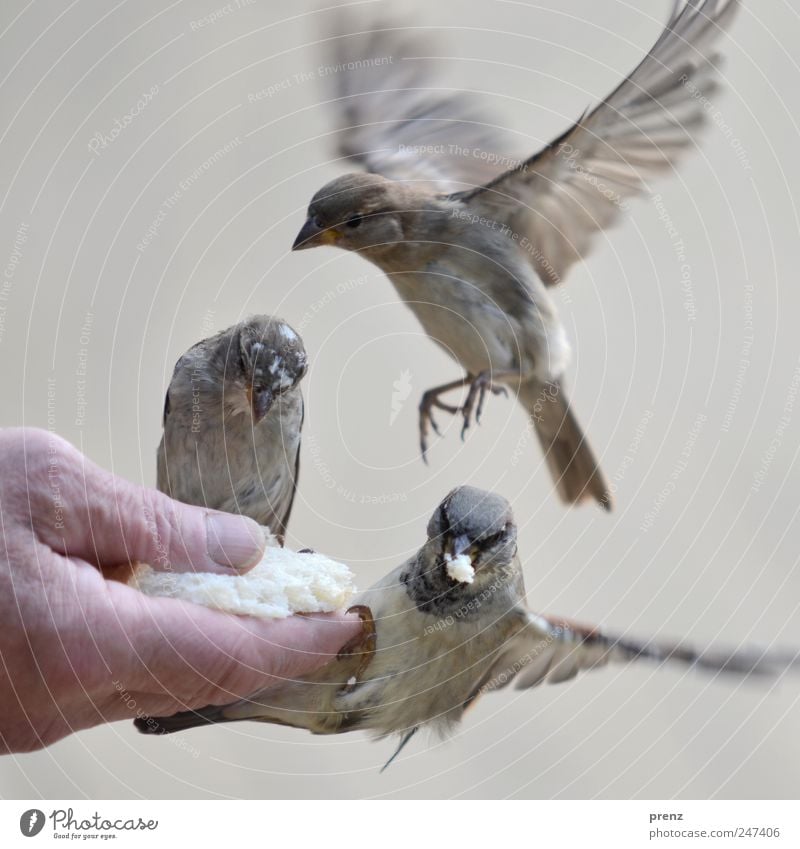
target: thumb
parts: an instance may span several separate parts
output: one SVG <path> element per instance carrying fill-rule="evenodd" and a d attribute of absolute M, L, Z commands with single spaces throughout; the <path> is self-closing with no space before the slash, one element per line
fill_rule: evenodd
<path fill-rule="evenodd" d="M 60 509 L 54 514 L 53 510 L 32 512 L 35 527 L 43 541 L 67 556 L 78 556 L 104 569 L 140 560 L 160 569 L 224 572 L 248 570 L 260 560 L 265 546 L 264 534 L 256 522 L 246 517 L 183 504 L 153 489 L 137 485 L 103 470 L 65 441 L 58 440 L 49 448 L 48 469 L 57 468 Z M 52 496 L 53 480 L 49 471 L 48 496 Z"/>

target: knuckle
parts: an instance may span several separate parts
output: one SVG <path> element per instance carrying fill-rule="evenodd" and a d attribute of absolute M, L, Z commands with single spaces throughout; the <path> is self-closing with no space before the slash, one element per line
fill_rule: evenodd
<path fill-rule="evenodd" d="M 167 499 L 162 503 L 147 492 L 142 501 L 141 507 L 143 520 L 140 524 L 145 538 L 143 547 L 148 553 L 150 566 L 168 568 L 173 557 L 173 549 L 180 544 L 181 532 L 178 511 Z"/>

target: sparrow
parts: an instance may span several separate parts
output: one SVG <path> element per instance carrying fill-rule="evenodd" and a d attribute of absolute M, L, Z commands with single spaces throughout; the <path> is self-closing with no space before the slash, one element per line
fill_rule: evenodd
<path fill-rule="evenodd" d="M 157 488 L 178 501 L 244 515 L 267 527 L 282 542 L 289 519 L 299 472 L 299 456 L 304 406 L 299 384 L 307 369 L 307 356 L 300 336 L 282 319 L 260 315 L 248 319 L 194 345 L 178 360 L 166 395 L 163 418 L 163 434 L 157 453 Z"/>
<path fill-rule="evenodd" d="M 448 493 L 428 522 L 426 542 L 412 557 L 354 600 L 363 624 L 362 632 L 329 665 L 301 679 L 287 681 L 230 704 L 179 713 L 170 717 L 138 719 L 134 723 L 142 733 L 164 734 L 210 723 L 251 720 L 304 728 L 321 735 L 366 730 L 380 737 L 398 734 L 401 740 L 390 762 L 421 727 L 444 732 L 452 729 L 482 694 L 505 687 L 514 679 L 519 689 L 564 682 L 587 670 L 615 663 L 642 661 L 683 664 L 712 673 L 778 676 L 798 658 L 755 651 L 695 650 L 683 644 L 669 645 L 610 635 L 599 629 L 532 612 L 527 608 L 522 566 L 517 550 L 517 527 L 508 501 L 500 495 L 463 485 Z"/>
<path fill-rule="evenodd" d="M 520 159 L 509 154 L 512 144 L 473 94 L 430 88 L 427 58 L 442 51 L 424 44 L 416 34 L 403 40 L 401 28 L 387 26 L 369 33 L 361 50 L 342 32 L 329 40 L 337 52 L 330 64 L 341 71 L 327 75 L 339 113 L 339 147 L 342 155 L 364 166 L 369 173 L 348 173 L 327 183 L 311 198 L 306 220 L 293 245 L 294 251 L 328 244 L 357 253 L 383 270 L 430 337 L 465 369 L 463 377 L 423 393 L 419 409 L 420 446 L 425 459 L 430 429 L 438 433 L 433 410 L 463 415 L 462 439 L 473 417 L 479 421 L 487 391 L 497 394 L 511 388 L 530 416 L 561 499 L 570 504 L 593 498 L 608 510 L 613 506 L 609 488 L 569 402 L 563 379 L 572 352 L 551 291 L 587 253 L 596 235 L 619 220 L 632 198 L 649 191 L 650 180 L 671 170 L 694 145 L 697 132 L 710 120 L 707 105 L 717 90 L 715 44 L 738 12 L 739 0 L 678 0 L 660 37 L 637 67 L 607 97 L 536 154 Z M 461 406 L 443 402 L 444 392 L 468 388 Z"/>

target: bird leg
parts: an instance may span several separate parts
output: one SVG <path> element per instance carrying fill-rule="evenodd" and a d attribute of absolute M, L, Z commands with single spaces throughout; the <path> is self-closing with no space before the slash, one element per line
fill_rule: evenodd
<path fill-rule="evenodd" d="M 420 444 L 423 461 L 427 463 L 427 455 L 429 427 L 440 437 L 441 433 L 433 417 L 433 408 L 441 409 L 453 415 L 458 414 L 463 408 L 446 404 L 439 399 L 440 395 L 457 388 L 462 388 L 469 379 L 468 374 L 465 377 L 447 384 L 428 390 L 423 393 L 419 406 L 419 416 Z"/>
<path fill-rule="evenodd" d="M 484 371 L 477 375 L 471 382 L 467 397 L 461 409 L 464 421 L 461 433 L 462 440 L 464 440 L 466 432 L 470 426 L 473 415 L 476 423 L 480 424 L 486 392 L 490 391 L 495 395 L 508 395 L 506 387 L 493 385 L 493 375 L 491 371 Z M 506 372 L 494 372 L 494 377 L 503 376 Z M 506 374 L 517 376 L 513 373 L 509 372 Z"/>
<path fill-rule="evenodd" d="M 368 667 L 373 657 L 377 647 L 377 634 L 375 622 L 370 606 L 358 604 L 350 607 L 346 612 L 358 614 L 361 621 L 362 629 L 361 633 L 347 642 L 340 650 L 337 655 L 337 659 L 341 660 L 360 655 L 355 674 L 348 679 L 341 691 L 344 694 L 352 692 L 355 688 L 359 680 Z"/>

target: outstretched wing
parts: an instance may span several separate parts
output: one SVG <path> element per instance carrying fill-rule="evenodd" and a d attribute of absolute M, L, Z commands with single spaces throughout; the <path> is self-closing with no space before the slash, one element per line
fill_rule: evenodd
<path fill-rule="evenodd" d="M 503 222 L 516 234 L 523 235 L 537 248 L 533 260 L 544 282 L 551 285 L 560 282 L 571 265 L 586 255 L 595 233 L 615 223 L 629 199 L 643 192 L 652 178 L 672 168 L 694 144 L 695 135 L 708 120 L 709 105 L 718 89 L 716 43 L 738 10 L 740 0 L 690 0 L 676 3 L 667 26 L 643 61 L 609 96 L 542 151 L 479 188 L 455 196 L 477 214 Z"/>
<path fill-rule="evenodd" d="M 329 83 L 339 129 L 337 140 L 340 153 L 364 166 L 368 170 L 396 180 L 430 182 L 435 192 L 450 193 L 466 187 L 474 188 L 499 175 L 520 158 L 509 156 L 511 143 L 501 124 L 494 119 L 479 95 L 434 86 L 441 76 L 435 59 L 423 58 L 436 52 L 425 35 L 415 28 L 378 24 L 367 31 L 360 30 L 351 17 L 338 14 L 337 31 L 328 37 L 329 51 L 325 78 Z"/>
<path fill-rule="evenodd" d="M 600 668 L 610 664 L 628 663 L 643 660 L 653 663 L 676 663 L 714 673 L 776 677 L 792 667 L 800 667 L 800 654 L 778 654 L 755 649 L 729 651 L 717 648 L 699 650 L 680 644 L 672 645 L 621 638 L 605 634 L 597 628 L 583 626 L 564 620 L 528 613 L 528 622 L 506 644 L 476 690 L 475 697 L 481 693 L 502 688 L 515 679 L 517 689 L 531 688 L 546 683 L 558 683 L 572 679 L 585 670 Z"/>

